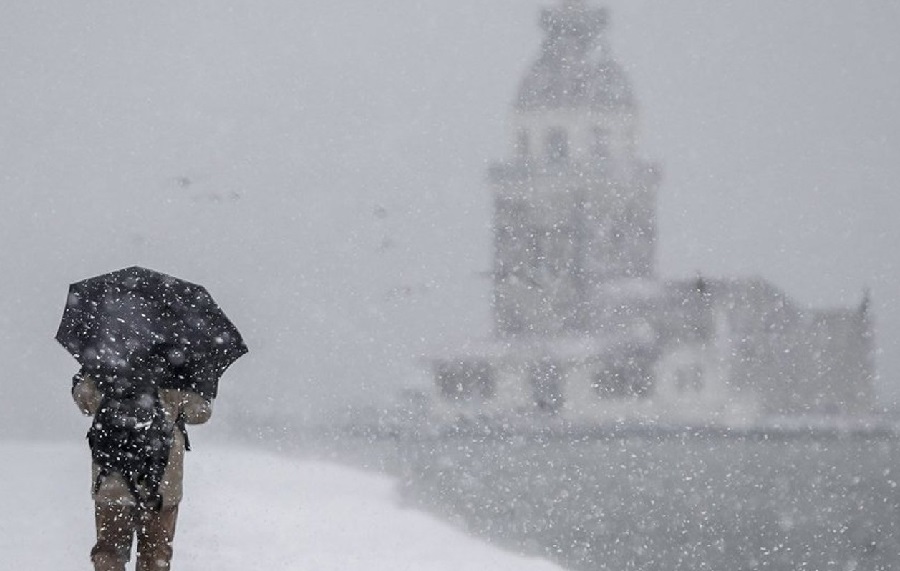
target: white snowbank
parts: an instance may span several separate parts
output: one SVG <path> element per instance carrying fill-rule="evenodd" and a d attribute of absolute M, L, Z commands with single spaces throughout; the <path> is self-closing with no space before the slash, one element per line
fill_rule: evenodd
<path fill-rule="evenodd" d="M 478 541 L 422 513 L 398 506 L 391 479 L 326 463 L 296 460 L 269 454 L 200 444 L 187 458 L 185 496 L 178 525 L 173 568 L 179 571 L 260 571 L 264 570 L 369 571 L 450 571 L 552 571 L 560 568 L 543 560 L 520 557 Z M 86 444 L 0 443 L 0 486 L 3 492 L 3 508 L 0 512 L 0 550 L 4 569 L 90 570 L 88 553 L 93 540 L 92 508 L 89 496 L 89 455 Z"/>

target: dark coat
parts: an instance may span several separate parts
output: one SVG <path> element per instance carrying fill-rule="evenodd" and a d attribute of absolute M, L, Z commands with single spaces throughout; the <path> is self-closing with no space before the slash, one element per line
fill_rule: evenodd
<path fill-rule="evenodd" d="M 173 428 L 174 438 L 167 465 L 160 488 L 164 506 L 176 505 L 181 501 L 183 493 L 183 471 L 185 447 L 184 433 L 175 427 L 175 420 L 181 416 L 187 424 L 201 424 L 206 422 L 212 414 L 212 402 L 192 392 L 173 389 L 160 389 L 159 394 L 167 420 Z M 94 501 L 100 503 L 112 503 L 122 505 L 134 505 L 134 499 L 121 475 L 117 473 L 103 480 L 98 490 L 92 494 Z M 83 414 L 93 416 L 100 404 L 101 395 L 94 380 L 85 375 L 72 389 L 73 399 Z M 94 463 L 92 483 L 96 481 L 100 468 Z"/>

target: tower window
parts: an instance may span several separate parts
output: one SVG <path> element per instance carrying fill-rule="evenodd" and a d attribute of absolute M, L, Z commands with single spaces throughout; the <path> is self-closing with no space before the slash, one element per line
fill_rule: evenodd
<path fill-rule="evenodd" d="M 460 361 L 456 362 L 441 363 L 437 368 L 437 381 L 441 394 L 446 400 L 455 401 L 490 400 L 495 394 L 496 386 L 492 368 L 487 363 L 477 362 Z"/>
<path fill-rule="evenodd" d="M 651 365 L 648 361 L 648 356 L 639 354 L 632 354 L 613 362 L 609 363 L 597 370 L 592 380 L 592 385 L 598 396 L 603 399 L 645 398 L 649 396 L 653 385 L 653 379 L 651 371 Z"/>
<path fill-rule="evenodd" d="M 547 134 L 546 143 L 546 151 L 549 162 L 554 163 L 561 163 L 567 161 L 569 154 L 569 145 L 567 133 L 564 129 L 556 127 L 549 130 Z"/>
<path fill-rule="evenodd" d="M 518 157 L 522 158 L 526 158 L 530 155 L 529 134 L 527 129 L 520 129 L 517 133 L 515 150 Z"/>
<path fill-rule="evenodd" d="M 535 404 L 539 411 L 550 413 L 557 413 L 564 403 L 563 385 L 563 372 L 559 364 L 552 361 L 542 361 L 533 365 L 530 374 L 530 381 Z"/>
<path fill-rule="evenodd" d="M 597 159 L 604 160 L 608 159 L 610 155 L 610 134 L 608 130 L 601 127 L 594 127 L 592 131 L 592 153 Z"/>

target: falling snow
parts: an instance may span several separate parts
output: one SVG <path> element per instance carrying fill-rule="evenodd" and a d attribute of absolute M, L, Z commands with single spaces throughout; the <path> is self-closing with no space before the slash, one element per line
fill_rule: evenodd
<path fill-rule="evenodd" d="M 459 0 L 427 3 L 313 2 L 72 3 L 8 3 L 0 20 L 0 269 L 0 358 L 5 370 L 0 412 L 0 479 L 12 504 L 0 516 L 0 549 L 11 569 L 88 568 L 92 535 L 88 419 L 71 404 L 73 372 L 174 383 L 215 410 L 211 423 L 194 431 L 174 560 L 177 569 L 469 569 L 883 571 L 900 569 L 900 438 L 900 307 L 898 204 L 900 12 L 889 3 L 756 0 L 752 3 L 612 0 Z M 148 299 L 136 274 L 98 295 L 68 284 L 138 264 L 191 280 L 191 286 L 164 276 L 165 304 Z M 150 392 L 116 421 L 140 429 L 158 402 Z M 194 282 L 210 288 L 236 328 L 207 312 L 211 297 Z M 52 340 L 62 317 L 64 351 Z"/>

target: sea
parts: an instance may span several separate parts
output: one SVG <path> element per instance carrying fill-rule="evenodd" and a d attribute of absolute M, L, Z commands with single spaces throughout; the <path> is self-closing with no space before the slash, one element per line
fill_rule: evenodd
<path fill-rule="evenodd" d="M 576 435 L 552 434 L 466 433 L 419 435 L 357 435 L 334 440 L 330 453 L 337 459 L 394 474 L 398 481 L 398 497 L 408 505 L 424 509 L 485 540 L 518 552 L 548 558 L 571 570 L 716 571 L 765 570 L 900 571 L 900 439 L 889 433 L 775 433 L 679 432 L 651 433 L 627 431 Z"/>

